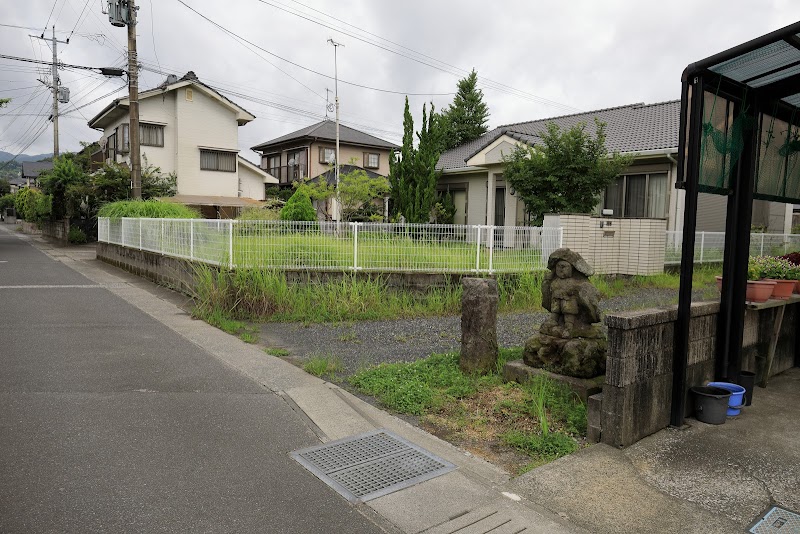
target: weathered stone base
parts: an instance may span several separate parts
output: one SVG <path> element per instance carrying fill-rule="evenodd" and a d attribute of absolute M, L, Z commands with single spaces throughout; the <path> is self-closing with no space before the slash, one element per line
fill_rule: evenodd
<path fill-rule="evenodd" d="M 503 370 L 503 379 L 508 382 L 515 381 L 521 383 L 525 382 L 537 375 L 544 375 L 558 382 L 565 384 L 569 387 L 580 397 L 583 402 L 587 402 L 589 396 L 602 392 L 605 376 L 600 376 L 588 379 L 571 377 L 550 372 L 543 369 L 531 367 L 527 365 L 521 360 L 515 360 L 505 363 Z"/>
<path fill-rule="evenodd" d="M 526 341 L 523 353 L 523 360 L 528 366 L 545 369 L 551 372 L 579 378 L 591 378 L 605 373 L 607 342 L 603 337 L 591 338 L 561 338 L 539 333 Z"/>

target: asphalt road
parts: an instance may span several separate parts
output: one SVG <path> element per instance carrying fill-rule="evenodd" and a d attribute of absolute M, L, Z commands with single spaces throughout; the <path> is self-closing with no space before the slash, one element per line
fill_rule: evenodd
<path fill-rule="evenodd" d="M 277 395 L 225 366 L 206 352 L 115 295 L 6 231 L 0 231 L 0 533 L 77 532 L 175 532 L 358 533 L 381 532 L 364 515 L 291 459 L 289 451 L 320 443 L 298 415 Z"/>

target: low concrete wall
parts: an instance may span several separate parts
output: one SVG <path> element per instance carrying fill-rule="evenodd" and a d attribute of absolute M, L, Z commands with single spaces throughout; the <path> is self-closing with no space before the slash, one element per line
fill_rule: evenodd
<path fill-rule="evenodd" d="M 166 286 L 171 287 L 187 294 L 192 294 L 194 286 L 194 270 L 191 261 L 98 241 L 96 252 L 98 259 Z M 472 274 L 418 273 L 329 272 L 321 271 L 283 271 L 288 281 L 305 283 L 330 282 L 353 276 L 365 279 L 374 279 L 380 277 L 390 287 L 421 291 L 449 286 L 460 287 L 462 276 L 476 276 Z M 516 275 L 502 275 L 511 278 Z"/>
<path fill-rule="evenodd" d="M 599 430 L 601 442 L 616 446 L 627 446 L 669 425 L 672 396 L 672 368 L 675 323 L 677 319 L 677 305 L 665 309 L 634 311 L 607 315 L 605 322 L 608 327 L 609 345 L 606 370 L 606 381 L 601 396 L 593 398 L 595 409 L 589 412 L 589 425 L 596 437 Z M 692 414 L 693 407 L 688 388 L 705 384 L 714 379 L 716 330 L 719 302 L 693 304 L 691 310 L 687 380 L 687 416 Z M 747 310 L 745 316 L 742 369 L 756 372 L 756 383 L 760 381 L 764 373 L 767 349 L 777 308 L 760 310 Z M 795 366 L 795 334 L 800 308 L 797 304 L 788 304 L 786 310 L 770 375 L 774 375 Z M 758 391 L 753 397 L 757 403 Z"/>
<path fill-rule="evenodd" d="M 69 220 L 63 220 L 59 221 L 46 221 L 39 224 L 42 235 L 53 238 L 64 243 L 68 243 L 68 238 L 70 226 Z"/>
<path fill-rule="evenodd" d="M 21 227 L 22 233 L 33 235 L 40 235 L 42 232 L 38 225 L 35 223 L 30 222 L 18 219 L 17 220 L 17 224 Z"/>

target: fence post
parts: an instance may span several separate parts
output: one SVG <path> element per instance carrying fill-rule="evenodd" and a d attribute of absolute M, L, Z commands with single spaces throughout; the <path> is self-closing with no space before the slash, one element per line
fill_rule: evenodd
<path fill-rule="evenodd" d="M 784 246 L 784 255 L 788 254 L 788 242 L 789 234 L 784 234 L 784 240 L 783 238 Z"/>
<path fill-rule="evenodd" d="M 125 223 L 126 219 L 124 216 L 122 219 L 121 217 L 121 244 L 124 248 L 126 245 L 125 233 L 126 227 Z"/>
<path fill-rule="evenodd" d="M 358 256 L 358 229 L 359 223 L 355 222 L 356 223 L 350 223 L 352 227 L 353 239 L 354 246 L 354 250 L 353 271 L 357 270 L 358 266 L 357 258 Z"/>
<path fill-rule="evenodd" d="M 193 260 L 194 258 L 194 219 L 190 219 L 190 259 Z"/>
<path fill-rule="evenodd" d="M 142 217 L 138 219 L 139 225 L 139 250 L 142 250 L 143 246 L 143 240 L 142 236 L 143 232 L 142 229 L 143 221 Z"/>
<path fill-rule="evenodd" d="M 489 235 L 489 257 L 488 272 L 491 274 L 493 271 L 493 258 L 494 238 L 496 226 L 490 226 L 489 229 L 490 234 Z"/>
<path fill-rule="evenodd" d="M 161 228 L 160 235 L 159 248 L 159 252 L 163 254 L 165 249 L 164 245 L 165 227 L 165 221 L 162 217 L 160 220 L 160 230 Z"/>
<path fill-rule="evenodd" d="M 233 226 L 234 220 L 229 218 L 229 267 L 232 271 L 234 267 L 233 248 Z"/>
<path fill-rule="evenodd" d="M 476 245 L 477 243 L 476 252 L 476 264 L 475 271 L 478 272 L 480 271 L 480 258 L 481 236 L 481 226 L 477 224 L 477 234 Z"/>
<path fill-rule="evenodd" d="M 761 238 L 760 255 L 763 256 L 764 254 L 764 244 L 765 234 L 763 233 L 761 234 Z"/>
<path fill-rule="evenodd" d="M 705 231 L 702 231 L 701 234 L 700 250 L 700 254 L 699 263 L 701 264 L 703 263 L 704 255 L 704 253 Z"/>
<path fill-rule="evenodd" d="M 559 227 L 558 230 L 558 248 L 563 248 L 563 227 Z"/>

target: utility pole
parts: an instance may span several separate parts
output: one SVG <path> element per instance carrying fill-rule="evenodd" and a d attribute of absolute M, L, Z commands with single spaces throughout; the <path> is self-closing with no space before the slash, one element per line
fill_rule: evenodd
<path fill-rule="evenodd" d="M 129 85 L 129 133 L 131 168 L 131 195 L 133 199 L 141 199 L 141 169 L 138 88 L 138 65 L 136 35 L 136 23 L 137 17 L 135 0 L 128 0 L 128 21 L 127 25 L 128 37 L 128 63 Z"/>
<path fill-rule="evenodd" d="M 51 46 L 53 55 L 51 76 L 52 74 L 52 84 L 49 84 L 52 90 L 53 98 L 52 116 L 53 126 L 54 141 L 53 158 L 59 156 L 59 143 L 58 120 L 59 108 L 58 104 L 59 100 L 59 85 L 60 81 L 58 76 L 57 67 L 57 43 L 68 44 L 68 41 L 60 41 L 56 39 L 55 32 L 55 25 L 52 28 L 52 39 L 46 39 L 43 32 L 41 36 L 31 36 L 45 41 L 50 40 L 53 46 Z M 39 80 L 41 82 L 47 85 L 45 81 Z"/>
<path fill-rule="evenodd" d="M 340 133 L 339 128 L 340 124 L 339 117 L 339 113 L 340 109 L 338 93 L 338 76 L 337 51 L 339 46 L 344 46 L 343 44 L 335 42 L 331 37 L 326 41 L 334 46 L 335 72 L 335 111 L 336 133 L 336 165 L 335 169 L 336 191 L 336 220 L 338 223 L 341 219 L 341 206 L 339 198 L 340 166 Z"/>

